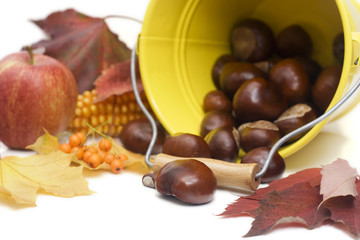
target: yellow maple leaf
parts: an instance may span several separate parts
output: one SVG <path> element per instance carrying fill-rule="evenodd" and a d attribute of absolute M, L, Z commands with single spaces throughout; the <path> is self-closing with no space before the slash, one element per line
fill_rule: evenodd
<path fill-rule="evenodd" d="M 45 130 L 45 134 L 41 136 L 32 144 L 26 147 L 26 148 L 34 151 L 40 154 L 48 154 L 58 149 L 60 145 L 58 138 L 52 135 Z"/>
<path fill-rule="evenodd" d="M 146 165 L 145 160 L 145 156 L 142 154 L 135 153 L 130 151 L 126 149 L 121 145 L 116 143 L 113 141 L 114 142 L 113 147 L 113 151 L 117 153 L 121 153 L 126 155 L 128 156 L 128 160 L 124 161 L 124 168 L 126 168 L 128 170 L 140 173 L 140 174 L 144 174 L 150 172 L 151 169 Z"/>
<path fill-rule="evenodd" d="M 37 191 L 42 190 L 51 194 L 63 197 L 72 197 L 78 195 L 82 195 L 91 194 L 92 192 L 88 187 L 88 183 L 83 176 L 81 166 L 70 166 L 72 155 L 63 153 L 59 150 L 53 151 L 48 154 L 37 154 L 24 158 L 13 156 L 4 157 L 0 161 L 0 192 L 13 198 L 16 203 L 35 205 Z"/>

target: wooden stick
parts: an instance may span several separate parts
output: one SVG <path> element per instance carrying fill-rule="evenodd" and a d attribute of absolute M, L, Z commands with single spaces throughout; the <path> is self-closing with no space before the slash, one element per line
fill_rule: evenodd
<path fill-rule="evenodd" d="M 188 158 L 178 157 L 162 154 L 162 153 L 151 157 L 154 160 L 153 171 L 155 174 L 167 163 L 171 161 L 183 159 L 195 159 L 200 161 L 206 164 L 213 172 L 217 180 L 218 186 L 225 187 L 232 187 L 251 190 L 255 190 L 259 187 L 260 179 L 256 180 L 255 177 L 256 173 L 260 171 L 260 168 L 258 164 L 245 164 L 233 163 L 207 158 Z"/>

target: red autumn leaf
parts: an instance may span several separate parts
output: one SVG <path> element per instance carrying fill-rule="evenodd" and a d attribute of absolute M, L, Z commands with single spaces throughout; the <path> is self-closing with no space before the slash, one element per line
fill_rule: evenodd
<path fill-rule="evenodd" d="M 249 198 L 259 200 L 261 200 L 265 195 L 273 190 L 275 190 L 279 192 L 288 188 L 292 187 L 294 184 L 306 182 L 310 184 L 313 187 L 318 186 L 320 185 L 321 177 L 321 173 L 320 175 L 321 168 L 309 168 L 311 169 L 306 169 L 295 173 L 285 178 L 279 179 L 275 181 L 271 182 L 267 188 L 260 189 L 256 191 L 257 192 L 253 195 L 249 196 Z"/>
<path fill-rule="evenodd" d="M 357 190 L 356 192 L 355 182 L 358 175 L 357 170 L 351 167 L 347 161 L 339 158 L 334 162 L 323 167 L 321 171 L 322 176 L 320 192 L 323 196 L 323 202 L 330 198 L 338 196 L 344 196 L 348 195 L 357 196 Z"/>
<path fill-rule="evenodd" d="M 120 95 L 126 92 L 133 91 L 133 88 L 131 83 L 130 66 L 130 59 L 121 63 L 114 64 L 110 68 L 106 70 L 98 77 L 94 83 L 96 87 L 97 94 L 98 96 L 97 101 L 101 101 L 113 95 Z M 137 60 L 136 62 L 137 89 L 140 93 L 143 89 Z"/>
<path fill-rule="evenodd" d="M 318 207 L 322 200 L 322 198 L 319 192 L 319 187 L 314 187 L 306 182 L 296 184 L 291 187 L 280 192 L 274 191 L 266 195 L 265 198 L 260 201 L 260 206 L 256 211 L 256 217 L 249 232 L 244 236 L 248 237 L 262 234 L 268 231 L 278 224 L 285 223 L 300 223 L 304 224 L 309 228 L 313 228 L 319 226 L 323 221 L 329 217 L 328 211 L 323 208 L 318 211 Z"/>
<path fill-rule="evenodd" d="M 331 220 L 345 224 L 347 226 L 351 233 L 360 238 L 360 201 L 359 197 L 356 197 L 349 195 L 345 196 L 341 196 L 328 199 L 323 205 L 330 210 L 331 214 Z M 360 182 L 358 179 L 356 182 L 356 188 L 359 193 L 360 190 Z"/>
<path fill-rule="evenodd" d="M 301 223 L 310 228 L 318 227 L 325 220 L 343 223 L 356 237 L 360 237 L 360 200 L 357 192 L 360 192 L 360 181 L 356 170 L 350 167 L 346 160 L 338 159 L 332 163 L 321 168 L 314 168 L 301 171 L 282 179 L 273 182 L 266 188 L 259 189 L 252 195 L 245 197 L 241 197 L 235 202 L 229 205 L 226 209 L 220 216 L 228 217 L 232 217 L 248 215 L 253 216 L 255 219 L 250 230 L 246 235 L 248 237 L 262 234 L 268 231 L 278 224 L 284 223 Z M 319 190 L 323 187 L 324 197 Z"/>
<path fill-rule="evenodd" d="M 45 54 L 53 57 L 64 63 L 73 73 L 78 83 L 79 92 L 81 93 L 86 90 L 91 89 L 93 82 L 103 70 L 108 68 L 113 64 L 129 59 L 130 55 L 130 49 L 124 43 L 119 40 L 117 35 L 111 32 L 103 18 L 95 18 L 87 16 L 72 9 L 60 12 L 55 12 L 49 15 L 46 19 L 42 20 L 32 21 L 48 34 L 50 39 L 40 41 L 32 45 L 33 48 L 45 48 Z"/>
<path fill-rule="evenodd" d="M 234 217 L 246 215 L 255 216 L 255 211 L 259 206 L 259 201 L 265 197 L 265 195 L 275 190 L 279 192 L 292 187 L 298 183 L 309 183 L 313 187 L 319 186 L 321 179 L 321 173 L 320 175 L 321 168 L 310 168 L 296 173 L 288 176 L 288 177 L 276 180 L 270 183 L 268 187 L 259 189 L 253 194 L 249 196 L 241 197 L 233 203 L 228 205 L 224 212 L 220 214 L 220 216 L 227 217 Z"/>
<path fill-rule="evenodd" d="M 240 197 L 233 203 L 228 205 L 223 213 L 219 214 L 219 216 L 225 217 L 229 217 L 250 216 L 255 217 L 255 212 L 256 210 L 259 206 L 259 200 L 250 199 L 246 197 Z"/>

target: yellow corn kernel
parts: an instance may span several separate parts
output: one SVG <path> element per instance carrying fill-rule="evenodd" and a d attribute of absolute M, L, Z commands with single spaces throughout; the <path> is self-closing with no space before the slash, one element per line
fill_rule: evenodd
<path fill-rule="evenodd" d="M 94 115 L 93 114 L 90 118 L 90 122 L 91 126 L 95 126 L 99 125 L 99 123 L 98 116 Z"/>
<path fill-rule="evenodd" d="M 87 107 L 83 107 L 82 110 L 82 116 L 86 117 L 90 117 L 91 116 L 91 112 L 89 108 Z"/>

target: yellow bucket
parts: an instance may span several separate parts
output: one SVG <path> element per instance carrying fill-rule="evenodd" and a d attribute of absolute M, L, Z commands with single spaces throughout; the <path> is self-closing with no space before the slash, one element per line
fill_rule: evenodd
<path fill-rule="evenodd" d="M 157 117 L 170 134 L 181 132 L 199 134 L 201 121 L 204 115 L 202 108 L 203 99 L 206 93 L 215 88 L 211 76 L 211 69 L 216 59 L 221 55 L 230 52 L 229 35 L 236 22 L 246 18 L 254 18 L 262 20 L 271 27 L 275 35 L 284 28 L 293 24 L 297 24 L 303 27 L 310 35 L 313 41 L 314 49 L 312 58 L 316 60 L 323 66 L 333 65 L 336 61 L 332 53 L 332 42 L 336 35 L 343 31 L 345 48 L 343 68 L 340 82 L 335 95 L 329 107 L 333 106 L 345 93 L 355 76 L 359 71 L 358 65 L 360 34 L 360 6 L 356 0 L 254 0 L 250 1 L 230 0 L 225 1 L 213 0 L 152 0 L 149 5 L 145 16 L 141 33 L 138 40 L 139 61 L 143 84 L 151 106 Z M 319 133 L 325 122 L 325 120 L 310 130 L 306 135 L 297 141 L 280 149 L 280 153 L 284 158 L 297 151 L 310 141 Z"/>

